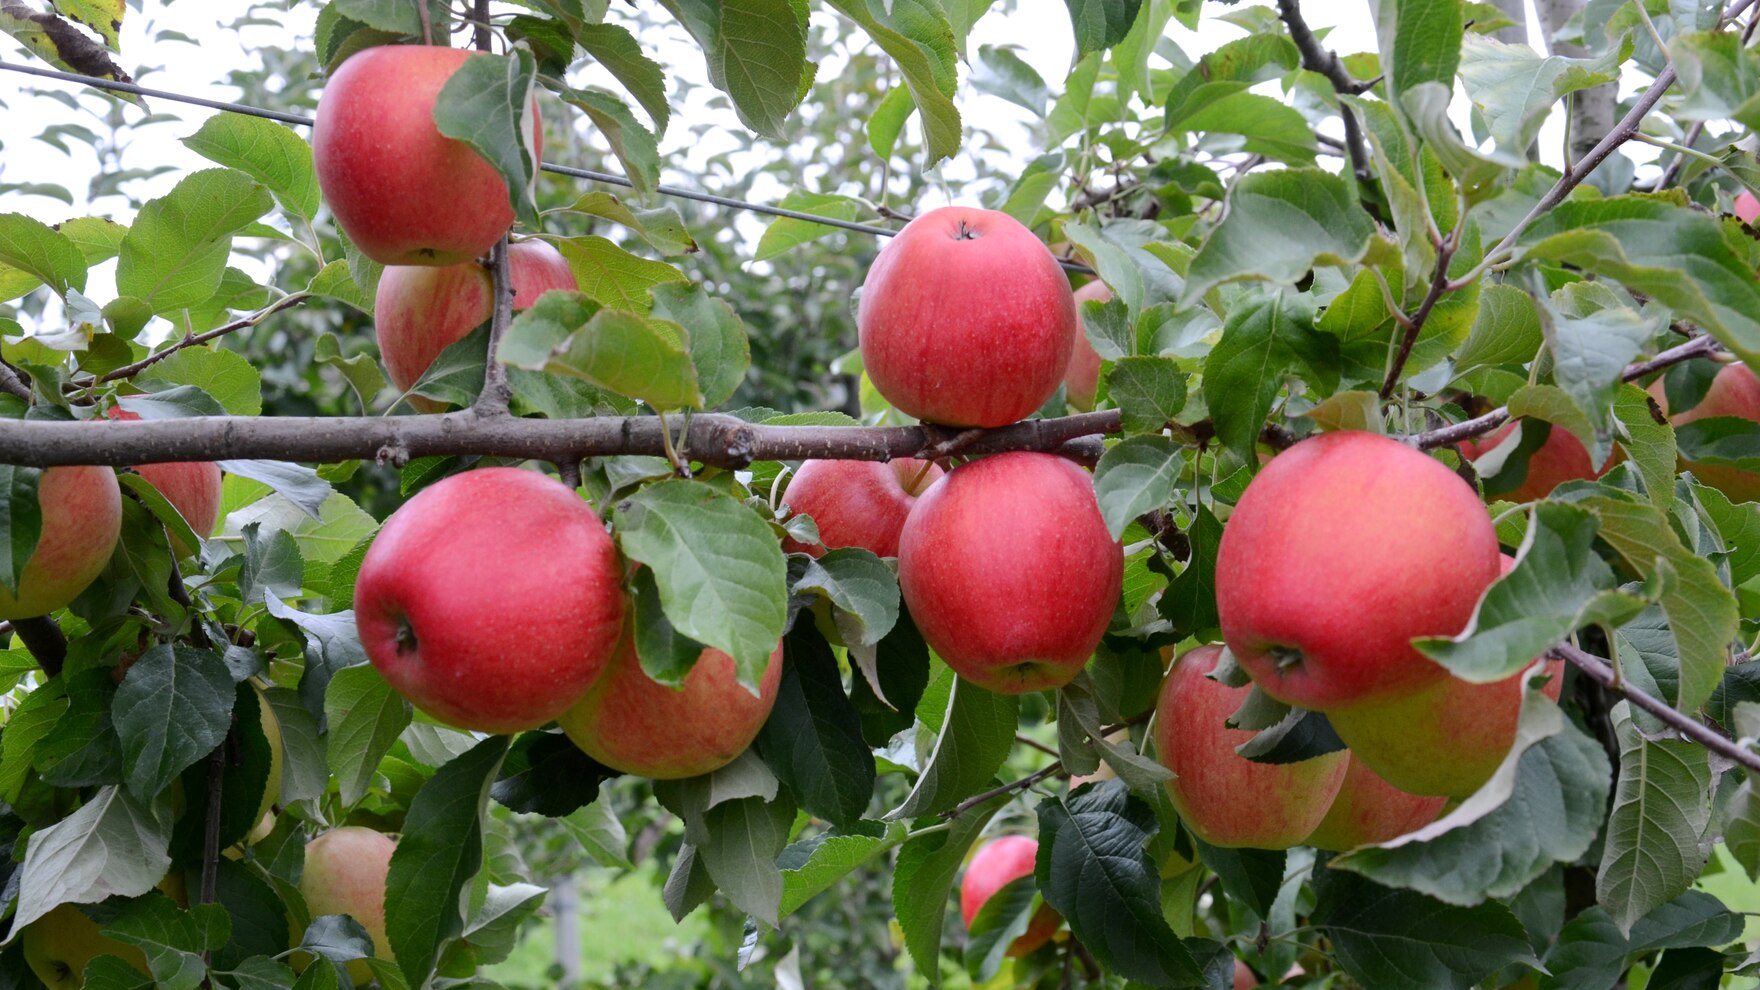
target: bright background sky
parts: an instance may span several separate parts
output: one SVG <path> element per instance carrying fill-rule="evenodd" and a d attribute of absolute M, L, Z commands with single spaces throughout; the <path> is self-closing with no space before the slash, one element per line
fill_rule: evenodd
<path fill-rule="evenodd" d="M 77 85 L 0 72 L 0 182 L 59 182 L 76 196 L 72 207 L 48 196 L 0 193 L 0 212 L 21 212 L 50 223 L 93 213 L 127 222 L 133 213 L 121 196 L 86 201 L 85 181 L 99 170 L 93 150 L 74 140 L 66 153 L 33 136 L 54 123 L 78 123 L 102 131 L 102 122 L 32 90 L 78 92 Z M 164 4 L 146 0 L 144 11 L 130 11 L 123 30 L 122 61 L 142 85 L 223 100 L 239 96 L 231 87 L 216 83 L 231 70 L 251 67 L 256 60 L 239 49 L 239 37 L 214 14 L 215 3 Z M 686 78 L 703 85 L 689 104 L 678 107 L 661 149 L 669 183 L 691 186 L 692 163 L 732 145 L 693 138 L 691 124 L 708 122 L 724 128 L 740 128 L 730 110 L 711 107 L 702 55 L 675 24 L 666 31 L 640 39 L 673 78 Z M 986 44 L 1009 47 L 1037 69 L 1056 94 L 1074 55 L 1072 31 L 1063 0 L 1018 0 L 1009 12 L 993 11 L 976 24 L 967 50 Z M 212 165 L 178 143 L 214 111 L 166 101 L 149 100 L 153 112 L 175 115 L 183 121 L 139 130 L 123 161 L 126 166 L 170 164 L 177 170 L 127 186 L 142 200 L 165 192 L 184 172 Z M 983 121 L 1011 148 L 1018 148 L 1019 167 L 1034 157 L 1039 144 L 1031 136 L 1032 118 L 1015 105 L 972 89 L 963 66 L 958 104 L 967 121 Z M 1374 50 L 1376 43 L 1367 0 L 1309 0 L 1304 9 L 1313 27 L 1332 29 L 1326 44 L 1342 53 Z M 245 28 L 246 44 L 285 43 L 290 33 L 309 42 L 316 8 L 305 4 L 287 12 L 268 4 L 260 10 L 265 25 Z M 1169 36 L 1193 57 L 1243 35 L 1242 29 L 1208 16 L 1196 33 L 1170 23 Z M 942 167 L 944 182 L 914 207 L 919 211 L 961 198 L 961 179 L 971 176 L 970 163 L 957 158 Z M 1562 116 L 1556 112 L 1539 137 L 1543 160 L 1555 165 L 1561 160 Z M 113 261 L 93 270 L 90 295 L 101 301 L 110 297 Z M 772 203 L 789 191 L 767 175 L 754 184 L 753 199 Z M 153 30 L 170 28 L 196 39 L 197 45 L 149 42 Z M 748 214 L 733 221 L 752 245 L 766 221 Z M 1653 149 L 1636 145 L 1627 151 L 1641 160 L 1654 157 Z M 1465 99 L 1457 93 L 1455 115 L 1465 124 Z M 829 9 L 815 7 L 814 18 L 837 17 Z M 821 79 L 838 70 L 838 64 L 822 65 Z M 8 61 L 27 61 L 6 44 Z M 609 79 L 593 79 L 594 68 L 585 78 L 616 89 Z M 1252 0 L 1240 6 L 1268 6 L 1271 0 Z M 1642 77 L 1629 77 L 1626 89 L 1642 84 Z M 241 8 L 233 7 L 223 20 L 229 24 Z M 1339 135 L 1335 120 L 1324 129 Z M 1276 82 L 1260 86 L 1275 94 Z M 1336 169 L 1338 159 L 1321 159 Z"/>

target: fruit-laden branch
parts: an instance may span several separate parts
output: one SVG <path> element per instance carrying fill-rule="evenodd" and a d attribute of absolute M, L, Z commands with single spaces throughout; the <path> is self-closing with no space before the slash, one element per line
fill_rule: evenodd
<path fill-rule="evenodd" d="M 1760 755 L 1740 745 L 1718 731 L 1624 681 L 1607 661 L 1568 644 L 1560 644 L 1550 651 L 1551 655 L 1567 661 L 1604 688 L 1626 699 L 1670 726 L 1684 737 L 1741 766 L 1750 773 L 1760 773 Z"/>
<path fill-rule="evenodd" d="M 1480 416 L 1441 428 L 1414 435 L 1410 439 L 1418 448 L 1427 450 L 1448 446 L 1489 433 L 1509 420 L 1510 416 L 1507 406 L 1501 406 Z M 1621 381 L 1630 382 L 1656 371 L 1695 358 L 1711 357 L 1721 352 L 1721 346 L 1715 339 L 1706 335 L 1669 349 L 1648 360 L 1629 365 L 1622 374 Z"/>
<path fill-rule="evenodd" d="M 400 465 L 412 457 L 469 454 L 552 461 L 626 454 L 665 456 L 665 439 L 658 417 L 606 417 L 571 420 L 524 419 L 503 415 L 480 416 L 469 410 L 455 413 L 392 417 L 222 417 L 100 422 L 0 420 L 0 463 L 43 467 L 82 464 L 120 466 L 170 462 L 245 459 L 322 462 L 368 459 Z M 960 430 L 942 427 L 764 426 L 723 414 L 698 414 L 674 437 L 684 458 L 713 466 L 742 467 L 756 460 L 938 458 L 1019 450 L 1053 451 L 1090 464 L 1099 458 L 1099 435 L 1120 430 L 1120 412 L 1107 410 L 1052 419 L 1032 420 L 992 429 Z"/>

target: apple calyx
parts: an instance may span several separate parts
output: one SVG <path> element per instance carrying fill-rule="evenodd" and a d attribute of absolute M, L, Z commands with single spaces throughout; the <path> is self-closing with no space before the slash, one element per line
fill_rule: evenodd
<path fill-rule="evenodd" d="M 1280 672 L 1293 669 L 1305 662 L 1305 656 L 1299 648 L 1290 646 L 1272 646 L 1267 651 L 1272 658 Z"/>
<path fill-rule="evenodd" d="M 962 218 L 958 223 L 954 237 L 955 240 L 964 241 L 978 239 L 981 235 L 979 231 Z"/>
<path fill-rule="evenodd" d="M 407 616 L 399 618 L 394 639 L 397 654 L 400 658 L 407 657 L 412 657 L 418 652 L 419 642 L 414 629 Z"/>

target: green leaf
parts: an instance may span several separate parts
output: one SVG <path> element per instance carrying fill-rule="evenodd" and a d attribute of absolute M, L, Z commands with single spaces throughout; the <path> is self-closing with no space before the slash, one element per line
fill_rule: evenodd
<path fill-rule="evenodd" d="M 232 677 L 218 654 L 206 649 L 157 645 L 146 651 L 128 670 L 117 690 L 112 717 L 122 745 L 129 790 L 137 797 L 145 801 L 160 793 L 186 768 L 208 754 L 223 741 L 231 724 L 234 693 Z"/>
<path fill-rule="evenodd" d="M 380 30 L 408 36 L 420 37 L 423 32 L 422 18 L 418 3 L 410 0 L 338 0 L 334 5 L 340 15 Z M 441 0 L 425 0 L 429 10 L 429 21 L 438 38 L 449 28 L 451 21 L 449 10 Z"/>
<path fill-rule="evenodd" d="M 894 628 L 899 616 L 900 598 L 896 576 L 892 568 L 871 552 L 863 548 L 844 547 L 831 549 L 818 559 L 809 558 L 791 584 L 791 593 L 818 592 L 835 610 L 836 626 L 846 646 L 854 650 L 871 649 Z"/>
<path fill-rule="evenodd" d="M 1483 286 L 1479 309 L 1468 338 L 1455 355 L 1455 374 L 1463 375 L 1483 367 L 1522 364 L 1532 359 L 1542 345 L 1544 337 L 1533 297 L 1513 285 L 1498 283 Z"/>
<path fill-rule="evenodd" d="M 678 633 L 665 614 L 651 568 L 639 568 L 633 578 L 631 594 L 635 611 L 634 642 L 644 673 L 657 682 L 671 686 L 682 685 L 686 677 L 698 661 L 704 649 L 702 644 Z"/>
<path fill-rule="evenodd" d="M 1195 93 L 1174 122 L 1179 130 L 1194 133 L 1240 134 L 1244 139 L 1243 148 L 1277 160 L 1300 165 L 1312 165 L 1317 152 L 1314 132 L 1300 112 L 1277 98 L 1241 90 L 1234 84 L 1222 84 L 1212 91 Z"/>
<path fill-rule="evenodd" d="M 117 292 L 143 300 L 155 314 L 166 314 L 201 304 L 218 292 L 234 234 L 266 213 L 272 205 L 269 190 L 246 174 L 233 169 L 221 168 L 196 171 L 184 177 L 167 195 L 144 204 L 122 241 L 116 273 Z"/>
<path fill-rule="evenodd" d="M 326 688 L 324 707 L 328 727 L 326 757 L 331 776 L 337 781 L 342 806 L 351 808 L 368 792 L 383 760 L 411 721 L 412 709 L 409 702 L 395 692 L 372 665 L 364 664 L 337 671 Z"/>
<path fill-rule="evenodd" d="M 622 99 L 602 89 L 566 89 L 560 94 L 565 101 L 583 111 L 604 137 L 623 166 L 633 188 L 638 192 L 647 193 L 659 184 L 659 160 L 656 136 L 642 125 Z"/>
<path fill-rule="evenodd" d="M 1602 825 L 1611 771 L 1599 743 L 1570 724 L 1557 707 L 1531 690 L 1525 698 L 1512 749 L 1489 782 L 1439 821 L 1385 843 L 1353 850 L 1331 859 L 1330 868 L 1353 871 L 1386 886 L 1411 889 L 1450 904 L 1466 906 L 1515 895 L 1556 862 L 1572 863 L 1589 849 Z"/>
<path fill-rule="evenodd" d="M 785 886 L 779 916 L 785 919 L 809 900 L 834 886 L 838 881 L 873 862 L 901 843 L 908 830 L 902 822 L 887 823 L 879 834 L 826 832 L 787 847 L 778 860 Z"/>
<path fill-rule="evenodd" d="M 957 83 L 957 48 L 954 33 L 941 3 L 932 0 L 828 0 L 831 6 L 863 28 L 880 48 L 894 60 L 917 107 L 923 127 L 926 156 L 923 166 L 931 166 L 957 153 L 962 135 L 960 115 L 953 99 Z"/>
<path fill-rule="evenodd" d="M 698 854 L 715 885 L 741 910 L 773 927 L 778 924 L 784 883 L 775 861 L 785 846 L 796 815 L 794 803 L 785 792 L 770 800 L 753 795 L 714 804 L 703 815 L 708 840 L 698 847 Z"/>
<path fill-rule="evenodd" d="M 1152 108 L 1155 104 L 1148 61 L 1163 36 L 1173 12 L 1174 0 L 1143 0 L 1130 30 L 1115 46 L 1113 57 L 1114 66 L 1119 76 L 1121 98 L 1128 99 L 1133 92 L 1141 95 L 1144 105 Z"/>
<path fill-rule="evenodd" d="M 1551 990 L 1596 990 L 1616 984 L 1632 953 L 1699 945 L 1722 946 L 1739 937 L 1743 922 L 1712 895 L 1693 890 L 1651 912 L 1633 926 L 1630 939 L 1623 935 L 1600 906 L 1591 907 L 1565 925 L 1544 961 L 1551 978 L 1543 978 L 1540 985 Z"/>
<path fill-rule="evenodd" d="M 208 118 L 195 133 L 181 140 L 185 146 L 217 164 L 242 171 L 267 187 L 286 210 L 308 219 L 316 215 L 319 205 L 319 193 L 310 145 L 285 125 L 260 118 L 236 114 L 217 114 Z"/>
<path fill-rule="evenodd" d="M 1709 823 L 1713 777 L 1706 749 L 1694 743 L 1680 740 L 1647 741 L 1632 722 L 1628 703 L 1621 701 L 1613 710 L 1614 730 L 1620 745 L 1620 771 L 1611 811 L 1608 815 L 1603 855 L 1596 878 L 1597 899 L 1616 925 L 1629 935 L 1637 920 L 1691 888 L 1706 863 L 1706 849 L 1700 844 Z"/>
<path fill-rule="evenodd" d="M 866 131 L 870 148 L 883 159 L 890 159 L 895 148 L 897 139 L 910 115 L 915 109 L 915 102 L 908 87 L 898 85 L 888 90 L 868 119 Z"/>
<path fill-rule="evenodd" d="M 862 737 L 860 718 L 844 691 L 836 659 L 828 643 L 811 622 L 800 621 L 784 640 L 784 666 L 775 705 L 755 741 L 765 762 L 808 813 L 847 829 L 861 819 L 872 797 L 876 780 L 875 761 Z"/>
<path fill-rule="evenodd" d="M 627 852 L 628 840 L 626 831 L 607 797 L 602 795 L 559 820 L 585 852 L 601 865 L 609 868 L 634 869 Z"/>
<path fill-rule="evenodd" d="M 1126 528 L 1139 516 L 1166 503 L 1172 496 L 1183 462 L 1180 446 L 1169 438 L 1158 434 L 1131 437 L 1110 448 L 1102 455 L 1095 472 L 1094 483 L 1100 511 L 1113 538 L 1121 539 Z"/>
<path fill-rule="evenodd" d="M 1657 422 L 1651 411 L 1650 398 L 1646 391 L 1638 385 L 1628 383 L 1619 386 L 1614 395 L 1614 415 L 1624 430 L 1618 441 L 1644 480 L 1645 487 L 1653 505 L 1666 512 L 1674 497 L 1674 472 L 1677 461 L 1676 433 L 1665 424 Z"/>
<path fill-rule="evenodd" d="M 1468 95 L 1499 151 L 1523 158 L 1539 134 L 1540 126 L 1553 106 L 1567 94 L 1617 80 L 1620 66 L 1631 54 L 1631 42 L 1609 46 L 1596 58 L 1570 58 L 1556 55 L 1542 56 L 1526 45 L 1509 44 L 1478 34 L 1467 34 L 1462 41 L 1459 72 Z"/>
<path fill-rule="evenodd" d="M 753 258 L 757 261 L 769 260 L 786 253 L 796 247 L 819 240 L 838 232 L 837 227 L 789 217 L 779 217 L 771 221 L 760 238 Z M 859 201 L 842 195 L 817 193 L 796 189 L 789 192 L 777 203 L 778 207 L 852 222 L 862 214 L 863 206 Z"/>
<path fill-rule="evenodd" d="M 1282 885 L 1287 864 L 1287 853 L 1283 850 L 1258 850 L 1246 848 L 1219 848 L 1192 837 L 1198 858 L 1214 874 L 1229 899 L 1243 905 L 1261 917 L 1267 917 Z"/>
<path fill-rule="evenodd" d="M 1372 0 L 1371 7 L 1380 44 L 1381 65 L 1390 102 L 1402 106 L 1404 93 L 1428 81 L 1451 87 L 1460 63 L 1464 30 L 1461 0 Z"/>
<path fill-rule="evenodd" d="M 1120 409 L 1125 432 L 1159 434 L 1186 405 L 1186 377 L 1173 359 L 1153 356 L 1132 356 L 1119 359 L 1107 377 L 1108 395 Z"/>
<path fill-rule="evenodd" d="M 617 505 L 614 516 L 619 543 L 625 554 L 653 569 L 667 617 L 682 634 L 729 654 L 736 663 L 741 683 L 754 692 L 770 655 L 781 638 L 786 619 L 785 567 L 781 551 L 767 523 L 734 498 L 706 484 L 676 479 L 653 484 Z"/>
<path fill-rule="evenodd" d="M 550 291 L 544 294 L 533 306 L 515 317 L 498 346 L 496 360 L 519 368 L 567 375 L 642 401 L 661 410 L 700 407 L 702 399 L 683 333 L 666 333 L 666 325 L 629 312 L 604 309 L 581 292 Z"/>
<path fill-rule="evenodd" d="M 43 469 L 0 464 L 0 486 L 4 486 L 6 496 L 0 503 L 0 585 L 8 596 L 16 596 L 23 572 L 36 550 L 42 532 L 42 509 L 39 499 L 39 488 Z"/>
<path fill-rule="evenodd" d="M 1361 261 L 1368 252 L 1374 235 L 1374 224 L 1358 204 L 1343 178 L 1315 169 L 1299 168 L 1250 174 L 1236 183 L 1229 196 L 1226 214 L 1191 260 L 1181 306 L 1192 306 L 1214 286 L 1252 277 L 1293 285 L 1317 265 L 1349 265 Z"/>
<path fill-rule="evenodd" d="M 1578 629 L 1593 624 L 1615 626 L 1641 612 L 1649 603 L 1640 596 L 1612 589 L 1616 579 L 1607 564 L 1591 550 L 1599 527 L 1595 514 L 1578 507 L 1545 501 L 1537 505 L 1515 567 L 1485 591 L 1473 618 L 1462 633 L 1452 638 L 1426 637 L 1413 640 L 1414 646 L 1458 677 L 1479 685 L 1502 681 L 1532 664 L 1533 658 Z"/>
<path fill-rule="evenodd" d="M 1257 462 L 1253 451 L 1287 373 L 1304 368 L 1312 372 L 1327 341 L 1313 326 L 1314 311 L 1308 296 L 1271 293 L 1243 299 L 1234 306 L 1207 361 L 1202 387 L 1220 441 L 1250 465 Z"/>
<path fill-rule="evenodd" d="M 460 894 L 483 865 L 482 821 L 490 787 L 508 750 L 509 738 L 498 736 L 485 739 L 441 768 L 416 792 L 406 815 L 402 834 L 390 863 L 385 896 L 387 936 L 400 968 L 411 986 L 426 986 L 446 942 L 462 933 L 466 920 L 460 908 Z"/>
<path fill-rule="evenodd" d="M 14 935 L 61 903 L 93 903 L 113 895 L 131 897 L 145 894 L 159 883 L 171 864 L 167 849 L 171 827 L 169 809 L 140 804 L 119 786 L 105 786 L 96 791 L 84 804 L 61 821 L 32 833 L 25 847 L 12 930 Z"/>
<path fill-rule="evenodd" d="M 223 907 L 217 904 L 200 904 L 187 911 L 181 910 L 170 897 L 155 891 L 122 907 L 117 916 L 104 927 L 105 935 L 142 950 L 157 986 L 174 990 L 196 990 L 207 974 L 203 954 L 227 944 L 231 936 L 231 918 Z"/>
<path fill-rule="evenodd" d="M 608 70 L 640 104 L 653 122 L 655 134 L 664 134 L 670 118 L 670 108 L 666 91 L 666 78 L 662 67 L 643 53 L 640 44 L 628 30 L 613 24 L 582 24 L 572 30 L 574 38 L 583 50 Z"/>
<path fill-rule="evenodd" d="M 1584 412 L 1595 431 L 1595 442 L 1589 447 L 1600 464 L 1610 447 L 1609 426 L 1614 387 L 1619 383 L 1625 368 L 1665 325 L 1667 316 L 1644 316 L 1622 303 L 1613 290 L 1601 283 L 1575 282 L 1560 288 L 1549 299 L 1538 302 L 1546 318 L 1541 321 L 1554 359 L 1554 374 L 1558 384 Z"/>
<path fill-rule="evenodd" d="M 61 232 L 25 215 L 13 213 L 0 214 L 0 266 L 10 267 L 50 287 L 56 295 L 65 296 L 70 288 L 83 292 L 86 286 L 87 259 L 75 242 Z"/>
<path fill-rule="evenodd" d="M 374 292 L 376 286 L 364 286 L 356 281 L 351 266 L 347 260 L 339 259 L 326 264 L 313 278 L 305 290 L 309 293 L 342 302 L 369 316 L 373 316 L 375 303 Z"/>
<path fill-rule="evenodd" d="M 904 937 L 904 942 L 919 972 L 933 979 L 940 977 L 940 953 L 946 907 L 955 878 L 968 853 L 990 819 L 1008 800 L 1000 795 L 971 808 L 953 820 L 945 831 L 933 832 L 904 841 L 893 870 L 892 903 Z"/>
<path fill-rule="evenodd" d="M 507 55 L 484 54 L 465 59 L 447 80 L 437 96 L 432 116 L 440 134 L 467 143 L 500 174 L 508 189 L 511 207 L 520 220 L 535 227 L 538 223 L 535 190 L 536 161 L 533 145 L 527 138 L 536 124 L 532 117 L 532 89 L 535 70 L 533 54 L 527 49 L 515 46 Z"/>
<path fill-rule="evenodd" d="M 1019 696 L 996 694 L 955 677 L 937 739 L 927 764 L 904 802 L 885 816 L 889 820 L 919 817 L 945 812 L 984 787 L 1004 762 L 1013 746 L 1018 716 Z"/>
<path fill-rule="evenodd" d="M 87 265 L 95 265 L 116 256 L 127 231 L 127 227 L 108 218 L 100 217 L 81 217 L 68 220 L 54 228 L 76 244 L 85 258 Z"/>
<path fill-rule="evenodd" d="M 1009 48 L 999 48 L 993 45 L 981 45 L 971 78 L 972 86 L 979 91 L 1004 99 L 1042 118 L 1049 110 L 1052 100 L 1049 90 L 1040 74 Z"/>
<path fill-rule="evenodd" d="M 1222 526 L 1207 506 L 1200 504 L 1186 533 L 1191 549 L 1191 554 L 1183 570 L 1170 583 L 1157 605 L 1158 612 L 1171 623 L 1174 632 L 1184 635 L 1198 635 L 1203 630 L 1215 628 L 1218 623 L 1215 596 L 1215 568 Z"/>
<path fill-rule="evenodd" d="M 1078 59 L 1090 53 L 1112 48 L 1126 37 L 1138 15 L 1143 0 L 1065 0 L 1075 32 Z"/>
<path fill-rule="evenodd" d="M 612 194 L 602 191 L 589 191 L 578 198 L 565 210 L 603 218 L 625 226 L 665 256 L 694 253 L 699 249 L 675 207 L 666 206 L 649 210 L 632 209 Z"/>
<path fill-rule="evenodd" d="M 1725 31 L 1693 31 L 1678 35 L 1669 40 L 1668 54 L 1679 75 L 1678 98 L 1669 111 L 1679 120 L 1700 121 L 1734 119 L 1750 129 L 1760 126 L 1760 57 L 1745 45 L 1738 34 Z"/>
<path fill-rule="evenodd" d="M 248 359 L 234 351 L 210 347 L 187 347 L 150 366 L 134 379 L 135 383 L 151 391 L 183 385 L 194 386 L 213 398 L 229 415 L 252 416 L 261 414 L 261 375 Z"/>
<path fill-rule="evenodd" d="M 671 265 L 634 255 L 603 237 L 587 236 L 560 240 L 555 244 L 567 261 L 582 293 L 604 307 L 646 313 L 651 306 L 650 289 L 663 283 L 687 281 L 685 274 Z"/>
<path fill-rule="evenodd" d="M 1512 964 L 1536 965 L 1524 930 L 1507 906 L 1492 900 L 1470 907 L 1452 906 L 1415 892 L 1382 887 L 1352 873 L 1322 869 L 1315 872 L 1316 903 L 1311 922 L 1332 940 L 1339 966 L 1360 984 L 1390 990 L 1434 990 L 1440 988 L 1468 990 L 1495 971 Z"/>
<path fill-rule="evenodd" d="M 570 815 L 600 798 L 602 781 L 617 775 L 617 771 L 600 764 L 582 751 L 560 732 L 533 731 L 520 734 L 513 744 L 490 793 L 494 800 L 510 810 L 524 814 L 538 814 L 553 818 Z"/>
<path fill-rule="evenodd" d="M 1033 917 L 1038 899 L 1038 891 L 1033 877 L 1027 874 L 1010 881 L 994 892 L 983 904 L 968 926 L 968 937 L 963 952 L 966 969 L 974 982 L 985 982 L 996 976 L 1008 951 L 1016 939 L 1025 934 Z"/>
<path fill-rule="evenodd" d="M 802 75 L 807 71 L 805 17 L 799 16 L 790 0 L 727 0 L 718 4 L 705 0 L 662 0 L 664 6 L 682 23 L 704 51 L 711 84 L 728 94 L 742 123 L 762 135 L 775 139 L 783 138 L 783 121 L 800 101 Z"/>
<path fill-rule="evenodd" d="M 372 400 L 388 383 L 378 363 L 370 354 L 358 353 L 351 357 L 342 357 L 340 341 L 335 334 L 324 332 L 317 337 L 313 347 L 312 358 L 316 364 L 335 368 L 349 384 L 359 403 L 364 415 L 368 410 Z"/>
<path fill-rule="evenodd" d="M 701 393 L 702 408 L 712 408 L 729 400 L 743 381 L 750 366 L 750 345 L 744 325 L 735 311 L 725 300 L 709 296 L 697 283 L 684 282 L 656 284 L 651 290 L 653 319 L 669 321 L 682 327 L 688 340 L 690 358 Z"/>
<path fill-rule="evenodd" d="M 1676 317 L 1696 323 L 1750 363 L 1760 362 L 1760 282 L 1756 281 L 1753 264 L 1731 249 L 1722 223 L 1709 215 L 1657 196 L 1631 195 L 1599 199 L 1571 200 L 1559 205 L 1534 224 L 1521 239 L 1524 255 L 1530 259 L 1571 264 L 1591 273 L 1611 278 L 1669 307 Z"/>
<path fill-rule="evenodd" d="M 1076 795 L 1041 802 L 1038 807 L 1040 852 L 1034 877 L 1048 904 L 1068 921 L 1073 935 L 1103 963 L 1123 977 L 1158 986 L 1189 986 L 1201 983 L 1198 966 L 1164 920 L 1161 910 L 1159 872 L 1146 847 L 1160 826 L 1151 807 L 1130 795 L 1122 781 L 1104 781 Z"/>

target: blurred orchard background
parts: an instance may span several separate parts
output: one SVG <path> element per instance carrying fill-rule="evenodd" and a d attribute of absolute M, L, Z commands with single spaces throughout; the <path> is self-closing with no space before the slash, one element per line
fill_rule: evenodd
<path fill-rule="evenodd" d="M 1000 93 L 993 52 L 1007 49 L 1048 80 L 1063 80 L 1073 59 L 1073 38 L 1061 0 L 1000 0 L 974 28 L 957 101 L 968 128 L 965 144 L 940 168 L 916 174 L 889 167 L 869 148 L 865 123 L 898 77 L 891 61 L 846 19 L 814 18 L 808 56 L 819 63 L 815 92 L 790 119 L 788 144 L 762 140 L 740 126 L 726 97 L 710 87 L 699 50 L 657 5 L 637 4 L 618 12 L 649 53 L 666 68 L 676 115 L 660 146 L 664 183 L 760 203 L 853 217 L 841 196 L 910 214 L 953 203 L 995 206 L 1041 145 L 1033 133 L 1043 122 Z M 655 894 L 657 844 L 678 841 L 663 819 L 608 783 L 630 845 L 583 833 L 580 823 L 529 816 L 508 830 L 535 878 L 547 876 L 552 887 L 545 918 L 510 957 L 485 974 L 511 987 L 643 986 L 649 990 L 802 986 L 892 988 L 922 983 L 901 960 L 885 875 L 855 873 L 835 897 L 816 898 L 794 917 L 792 949 L 768 959 L 763 943 L 741 952 L 744 916 L 730 909 L 699 911 L 676 926 Z M 672 199 L 701 249 L 684 261 L 685 271 L 736 307 L 750 332 L 753 354 L 747 380 L 729 406 L 858 411 L 853 378 L 840 372 L 838 359 L 856 347 L 851 297 L 879 246 L 873 237 L 787 224 L 717 206 Z M 178 142 L 213 112 L 150 98 L 148 116 L 71 84 L 0 73 L 0 201 L 6 210 L 56 223 L 71 216 L 107 216 L 128 223 L 139 205 L 207 163 Z M 299 0 L 254 4 L 129 0 L 120 61 L 141 85 L 220 100 L 310 114 L 323 81 L 311 52 L 317 6 Z M 356 415 L 363 398 L 349 371 L 378 363 L 372 330 L 362 315 L 339 304 L 308 303 L 256 332 L 226 339 L 263 373 L 264 415 Z M 576 167 L 620 171 L 583 116 L 545 105 L 544 159 Z M 1341 54 L 1375 50 L 1375 31 L 1365 0 L 1309 0 L 1304 11 Z M 310 232 L 239 239 L 234 259 L 256 257 L 284 286 L 303 286 L 316 269 L 310 254 L 295 241 Z M 1256 15 L 1207 16 L 1196 33 L 1172 22 L 1156 55 L 1172 66 L 1235 38 Z M 367 472 L 337 483 L 376 517 L 395 507 L 394 474 Z M 1760 895 L 1736 868 L 1701 881 L 1734 911 L 1760 912 Z M 1547 45 L 1544 20 L 1567 0 L 1507 0 L 1522 9 L 1527 29 L 1508 29 L 1505 39 Z M 601 186 L 543 173 L 539 204 L 556 209 Z M 1655 148 L 1629 144 L 1596 178 L 1655 171 Z M 1563 159 L 1565 123 L 1557 111 L 1539 136 L 1540 160 L 1556 167 Z M 29 329 L 61 320 L 37 293 L 12 315 Z M 90 295 L 106 299 L 114 260 L 93 269 Z M 784 236 L 818 235 L 814 244 L 786 252 L 774 250 Z M 550 218 L 565 233 L 585 233 L 587 217 Z M 1276 16 L 1269 0 L 1234 5 L 1237 13 L 1257 6 L 1267 24 Z M 608 83 L 597 66 L 576 74 L 575 84 Z M 1453 112 L 1463 131 L 1468 110 L 1458 92 Z M 921 141 L 915 116 L 902 141 Z M 909 163 L 924 156 L 903 150 L 890 160 Z M 906 778 L 890 774 L 880 784 L 902 788 Z M 94 176 L 87 185 L 68 185 L 68 176 Z M 624 831 L 612 818 L 594 827 Z"/>

